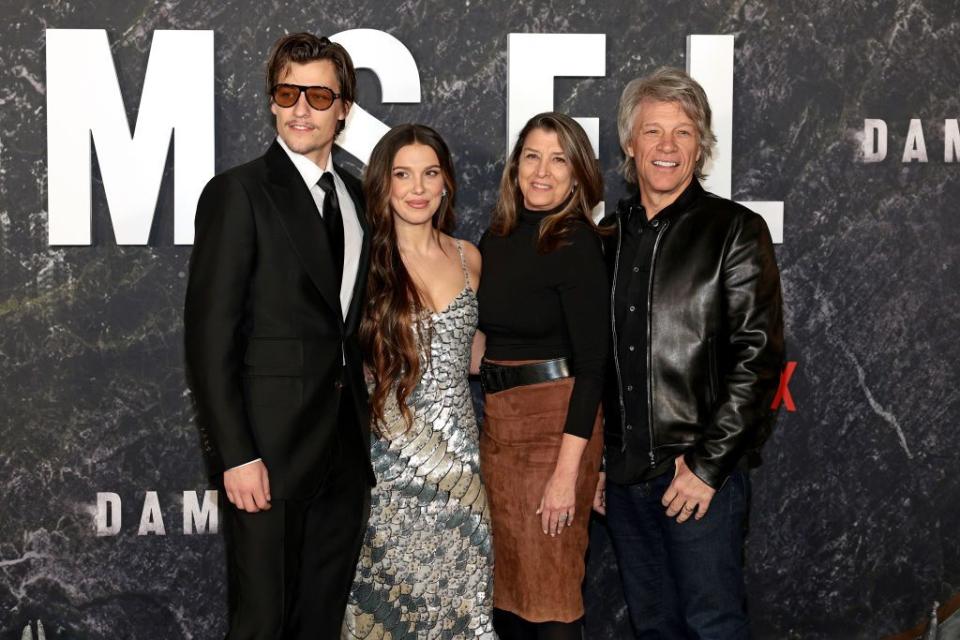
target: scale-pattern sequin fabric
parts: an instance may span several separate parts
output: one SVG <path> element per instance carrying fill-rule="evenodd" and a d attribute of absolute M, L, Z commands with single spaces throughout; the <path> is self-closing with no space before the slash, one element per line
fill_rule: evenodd
<path fill-rule="evenodd" d="M 373 439 L 372 457 L 378 484 L 372 491 L 370 519 L 341 637 L 349 639 L 429 639 L 495 638 L 491 623 L 492 591 L 492 550 L 488 507 L 478 465 L 478 430 L 467 379 L 472 340 L 477 322 L 477 302 L 473 292 L 468 285 L 445 310 L 431 315 L 430 358 L 421 352 L 422 380 L 408 400 L 415 417 L 409 432 L 396 406 L 387 406 L 384 437 Z"/>

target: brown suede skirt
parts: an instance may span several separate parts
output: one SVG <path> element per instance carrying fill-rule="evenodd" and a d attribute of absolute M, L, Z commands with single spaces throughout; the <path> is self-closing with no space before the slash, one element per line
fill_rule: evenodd
<path fill-rule="evenodd" d="M 584 616 L 581 588 L 584 576 L 589 520 L 602 452 L 602 422 L 599 409 L 592 435 L 581 459 L 576 489 L 575 518 L 562 534 L 552 537 L 543 533 L 540 516 L 536 513 L 547 482 L 554 471 L 560 448 L 573 378 L 558 380 L 513 388 L 486 396 L 484 423 L 480 441 L 480 464 L 491 514 L 494 555 L 494 607 L 512 612 L 531 622 L 557 621 L 570 622 Z"/>

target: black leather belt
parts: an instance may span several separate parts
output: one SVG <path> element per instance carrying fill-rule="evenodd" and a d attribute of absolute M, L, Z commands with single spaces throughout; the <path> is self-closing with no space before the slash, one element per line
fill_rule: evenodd
<path fill-rule="evenodd" d="M 542 362 L 514 365 L 504 365 L 482 362 L 480 368 L 480 379 L 482 387 L 485 393 L 495 393 L 519 386 L 527 385 L 570 377 L 570 361 L 566 358 L 558 358 Z"/>

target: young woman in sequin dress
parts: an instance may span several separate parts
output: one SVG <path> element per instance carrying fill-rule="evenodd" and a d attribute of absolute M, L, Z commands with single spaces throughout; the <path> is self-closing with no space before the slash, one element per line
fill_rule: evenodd
<path fill-rule="evenodd" d="M 343 628 L 343 638 L 420 638 L 494 638 L 491 623 L 492 591 L 492 553 L 488 507 L 478 464 L 478 431 L 467 378 L 478 317 L 476 295 L 480 274 L 480 254 L 472 244 L 452 238 L 455 180 L 448 147 L 436 132 L 422 125 L 402 125 L 390 130 L 374 149 L 365 175 L 364 188 L 371 232 L 371 263 L 365 313 L 360 332 L 370 379 L 374 438 L 371 455 L 378 483 L 372 492 L 370 520 Z"/>

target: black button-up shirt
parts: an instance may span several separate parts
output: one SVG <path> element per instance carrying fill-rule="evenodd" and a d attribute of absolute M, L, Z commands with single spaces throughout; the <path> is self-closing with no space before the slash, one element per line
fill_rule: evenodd
<path fill-rule="evenodd" d="M 649 220 L 638 196 L 619 205 L 620 240 L 619 257 L 613 280 L 614 346 L 619 374 L 615 371 L 608 375 L 608 402 L 622 402 L 622 421 L 607 420 L 605 430 L 605 468 L 608 480 L 621 484 L 631 484 L 652 479 L 673 468 L 673 460 L 669 458 L 654 466 L 648 408 L 647 356 L 649 287 L 657 239 L 675 213 L 681 212 L 700 189 L 696 179 L 671 205 Z"/>

